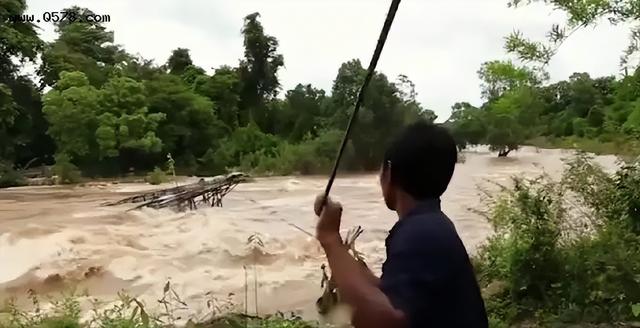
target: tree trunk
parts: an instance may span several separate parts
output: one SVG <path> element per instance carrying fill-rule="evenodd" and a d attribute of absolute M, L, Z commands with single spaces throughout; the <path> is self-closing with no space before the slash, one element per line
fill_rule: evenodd
<path fill-rule="evenodd" d="M 502 149 L 504 150 L 500 150 L 498 154 L 498 157 L 507 157 L 508 155 L 511 151 L 511 149 L 505 149 L 507 150 Z"/>

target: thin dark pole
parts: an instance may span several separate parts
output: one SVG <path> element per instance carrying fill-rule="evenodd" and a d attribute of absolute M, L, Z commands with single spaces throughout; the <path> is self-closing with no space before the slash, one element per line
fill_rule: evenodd
<path fill-rule="evenodd" d="M 355 122 L 359 110 L 364 99 L 365 93 L 372 78 L 386 41 L 401 0 L 393 0 L 380 35 L 378 42 L 369 66 L 368 71 L 362 86 L 359 92 L 357 100 L 346 130 L 338 153 L 334 164 L 333 169 L 325 190 L 324 199 L 326 200 L 329 194 L 336 176 L 339 165 L 343 154 L 352 128 Z"/>

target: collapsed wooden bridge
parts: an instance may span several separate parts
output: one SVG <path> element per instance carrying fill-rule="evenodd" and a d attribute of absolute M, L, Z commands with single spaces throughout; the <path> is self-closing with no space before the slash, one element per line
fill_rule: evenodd
<path fill-rule="evenodd" d="M 103 206 L 112 206 L 125 204 L 129 203 L 138 205 L 128 211 L 139 209 L 143 207 L 148 207 L 157 209 L 162 208 L 169 208 L 180 211 L 191 210 L 195 210 L 201 205 L 205 205 L 211 207 L 222 207 L 222 198 L 240 183 L 248 179 L 248 175 L 238 172 L 226 175 L 214 177 L 210 180 L 201 179 L 196 183 L 159 190 L 152 191 L 132 196 L 116 202 L 104 203 Z"/>

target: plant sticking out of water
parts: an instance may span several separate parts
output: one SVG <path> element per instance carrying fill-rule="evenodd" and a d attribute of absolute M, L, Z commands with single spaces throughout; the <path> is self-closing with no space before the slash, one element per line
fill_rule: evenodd
<path fill-rule="evenodd" d="M 264 255 L 264 244 L 262 235 L 256 232 L 248 237 L 246 245 L 247 247 L 247 251 L 252 257 L 253 262 L 254 284 L 255 315 L 258 316 L 259 315 L 258 304 L 258 276 L 257 272 L 258 256 L 260 255 Z M 247 312 L 247 307 L 246 303 L 247 299 L 246 293 L 248 289 L 247 285 L 246 276 L 246 266 L 245 269 L 245 315 Z"/>
<path fill-rule="evenodd" d="M 136 298 L 130 296 L 124 292 L 119 292 L 117 302 L 111 306 L 101 310 L 102 303 L 97 300 L 93 300 L 93 315 L 87 326 L 89 327 L 112 328 L 121 327 L 125 328 L 134 327 L 158 327 L 162 321 L 149 315 L 144 304 Z"/>
<path fill-rule="evenodd" d="M 334 277 L 327 274 L 326 265 L 322 263 L 321 267 L 322 273 L 321 284 L 321 288 L 323 288 L 323 292 L 316 302 L 317 309 L 320 314 L 327 314 L 340 303 L 340 296 Z M 347 247 L 351 255 L 361 264 L 366 268 L 367 266 L 363 254 L 356 249 L 355 244 L 356 240 L 364 231 L 360 225 L 349 230 L 346 237 L 343 242 Z"/>
<path fill-rule="evenodd" d="M 175 184 L 178 186 L 176 178 L 175 166 L 175 162 L 173 158 L 172 157 L 171 153 L 168 153 L 167 156 L 167 161 L 166 163 L 168 171 L 171 173 Z"/>
<path fill-rule="evenodd" d="M 176 320 L 180 320 L 182 318 L 175 315 L 176 310 L 187 310 L 188 308 L 187 304 L 183 301 L 181 299 L 178 294 L 173 288 L 170 282 L 171 281 L 167 281 L 163 289 L 163 297 L 157 302 L 163 305 L 165 311 L 159 319 L 166 318 L 167 323 L 173 325 L 175 324 Z"/>

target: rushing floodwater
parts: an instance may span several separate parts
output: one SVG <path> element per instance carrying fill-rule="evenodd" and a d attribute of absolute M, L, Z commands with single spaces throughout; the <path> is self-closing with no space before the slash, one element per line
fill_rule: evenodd
<path fill-rule="evenodd" d="M 124 289 L 146 301 L 153 309 L 161 295 L 163 286 L 168 279 L 192 310 L 204 312 L 207 299 L 213 295 L 223 299 L 230 293 L 234 293 L 237 304 L 244 303 L 245 272 L 242 267 L 257 262 L 259 312 L 264 313 L 277 311 L 299 311 L 308 317 L 315 317 L 314 302 L 321 295 L 320 282 L 323 254 L 315 240 L 286 223 L 290 222 L 312 233 L 316 219 L 312 211 L 313 197 L 324 189 L 327 177 L 279 177 L 259 179 L 255 182 L 240 185 L 224 198 L 224 208 L 209 208 L 187 213 L 174 213 L 168 210 L 146 210 L 125 212 L 131 206 L 99 207 L 102 202 L 117 200 L 138 191 L 156 188 L 141 184 L 118 184 L 87 187 L 34 187 L 0 190 L 0 298 L 11 296 L 24 297 L 30 287 L 41 294 L 59 292 L 69 285 L 76 285 L 98 298 L 113 299 L 118 291 Z M 492 230 L 484 219 L 468 209 L 481 207 L 478 185 L 488 186 L 487 180 L 508 183 L 510 176 L 536 176 L 544 171 L 556 177 L 562 169 L 562 160 L 570 153 L 559 150 L 539 150 L 526 148 L 506 158 L 497 158 L 486 152 L 468 153 L 464 164 L 458 165 L 452 182 L 443 199 L 443 210 L 452 218 L 468 250 L 474 252 Z M 376 175 L 338 177 L 331 194 L 344 205 L 343 229 L 360 224 L 365 230 L 357 245 L 373 269 L 378 272 L 385 257 L 384 239 L 397 218 L 383 205 Z M 247 237 L 258 231 L 264 243 L 263 253 L 247 250 Z M 248 271 L 250 312 L 254 311 L 253 268 Z M 605 156 L 596 158 L 604 167 L 615 167 L 615 157 Z"/>

